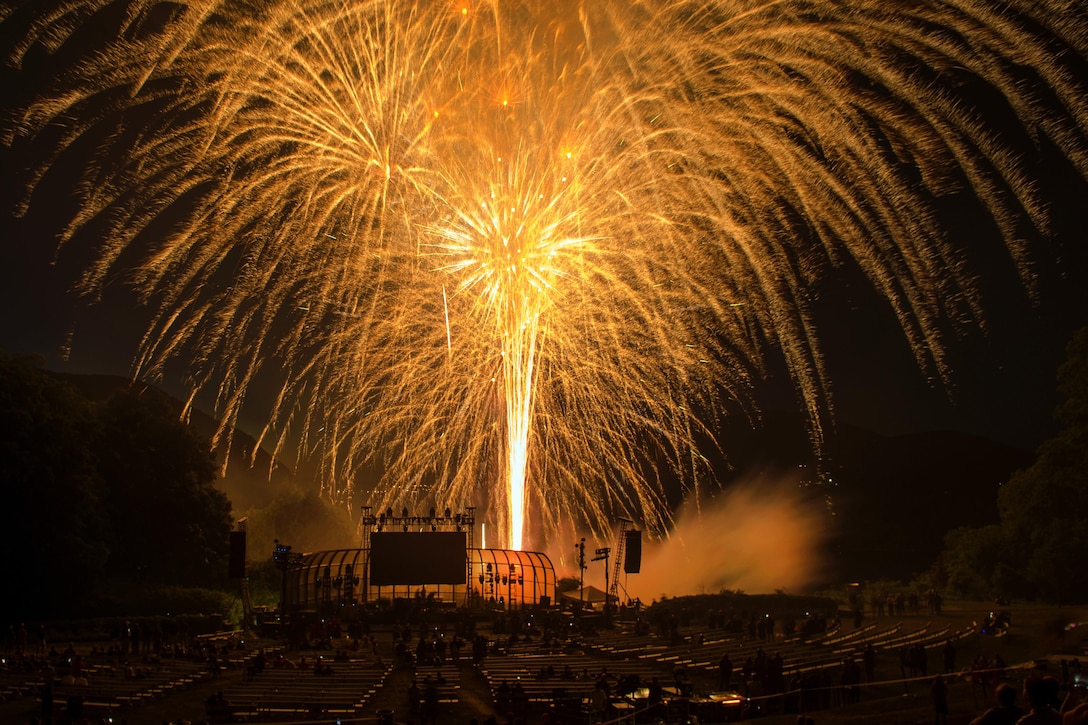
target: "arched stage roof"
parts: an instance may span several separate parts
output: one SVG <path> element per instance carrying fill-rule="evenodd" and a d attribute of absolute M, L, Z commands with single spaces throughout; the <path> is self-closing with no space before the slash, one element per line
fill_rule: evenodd
<path fill-rule="evenodd" d="M 322 551 L 305 554 L 288 570 L 285 585 L 286 605 L 291 608 L 324 611 L 335 611 L 385 599 L 409 598 L 422 596 L 455 605 L 517 607 L 554 605 L 557 580 L 552 563 L 545 553 L 502 549 L 466 549 L 464 582 L 460 584 L 434 584 L 421 580 L 411 585 L 377 586 L 370 584 L 368 574 L 370 549 L 362 548 Z"/>

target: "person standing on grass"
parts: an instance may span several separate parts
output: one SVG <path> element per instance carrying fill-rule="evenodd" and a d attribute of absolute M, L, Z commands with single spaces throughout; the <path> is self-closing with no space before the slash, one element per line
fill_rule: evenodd
<path fill-rule="evenodd" d="M 935 725 L 947 725 L 948 706 L 947 693 L 947 686 L 942 675 L 938 674 L 933 680 L 931 686 L 931 693 L 935 716 Z"/>

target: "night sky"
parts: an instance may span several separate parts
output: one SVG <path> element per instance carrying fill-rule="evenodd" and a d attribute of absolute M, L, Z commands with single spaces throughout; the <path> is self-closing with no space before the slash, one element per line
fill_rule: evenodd
<path fill-rule="evenodd" d="M 1088 322 L 1088 281 L 1084 235 L 1088 225 L 1088 186 L 1055 149 L 1040 149 L 1036 171 L 1052 205 L 1054 227 L 1048 234 L 1032 233 L 1037 280 L 1031 290 L 1019 280 L 1006 254 L 993 243 L 995 234 L 984 213 L 967 200 L 950 199 L 946 213 L 948 236 L 958 246 L 972 250 L 972 268 L 978 276 L 986 329 L 969 324 L 947 339 L 954 371 L 950 387 L 929 379 L 918 367 L 888 307 L 850 268 L 831 272 L 820 290 L 817 318 L 831 376 L 838 420 L 888 434 L 935 430 L 963 431 L 1032 449 L 1053 431 L 1051 415 L 1056 402 L 1055 374 L 1071 332 Z M 127 375 L 144 323 L 138 305 L 116 286 L 99 301 L 80 299 L 71 289 L 86 256 L 87 238 L 57 253 L 57 223 L 71 212 L 71 194 L 63 169 L 54 170 L 40 187 L 27 214 L 20 216 L 18 206 L 28 169 L 37 163 L 33 146 L 0 147 L 0 217 L 3 231 L 0 258 L 0 349 L 9 354 L 30 353 L 42 356 L 50 369 Z M 30 72 L 5 66 L 0 82 L 18 91 L 6 95 L 9 103 L 58 70 L 45 59 Z M 766 409 L 795 407 L 794 395 L 782 369 L 757 390 L 757 398 Z M 164 381 L 166 390 L 181 393 L 177 381 Z M 11 109 L 6 107 L 2 123 L 11 124 Z M 14 40 L 4 34 L 0 44 Z"/>

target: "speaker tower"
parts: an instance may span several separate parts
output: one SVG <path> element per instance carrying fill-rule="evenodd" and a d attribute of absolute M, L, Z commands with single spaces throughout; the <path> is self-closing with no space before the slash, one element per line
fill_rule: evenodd
<path fill-rule="evenodd" d="M 641 561 L 641 530 L 629 530 L 625 532 L 624 555 L 624 572 L 629 574 L 634 573 L 639 573 Z"/>
<path fill-rule="evenodd" d="M 234 579 L 244 578 L 246 575 L 245 571 L 246 555 L 246 531 L 231 531 L 229 535 L 229 578 Z"/>

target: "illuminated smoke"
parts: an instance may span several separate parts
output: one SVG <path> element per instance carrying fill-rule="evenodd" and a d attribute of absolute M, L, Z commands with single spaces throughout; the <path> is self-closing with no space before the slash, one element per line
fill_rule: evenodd
<path fill-rule="evenodd" d="M 644 545 L 641 573 L 628 576 L 628 594 L 647 603 L 664 595 L 715 593 L 725 589 L 750 593 L 770 593 L 780 589 L 793 593 L 802 593 L 824 580 L 826 562 L 824 546 L 828 532 L 827 512 L 820 503 L 792 484 L 771 482 L 762 479 L 734 485 L 699 512 L 689 505 L 680 511 L 674 532 L 665 540 Z"/>
<path fill-rule="evenodd" d="M 824 582 L 828 571 L 825 546 L 830 532 L 830 519 L 822 499 L 785 478 L 761 477 L 741 479 L 699 508 L 688 504 L 677 513 L 675 526 L 662 541 L 643 540 L 640 572 L 626 575 L 620 561 L 618 595 L 621 601 L 638 597 L 645 605 L 658 598 L 693 594 L 709 594 L 727 590 L 751 593 L 771 593 L 780 590 L 798 594 Z M 587 538 L 586 585 L 605 590 L 604 563 L 590 561 L 598 548 L 607 546 L 617 553 L 619 541 Z M 576 548 L 550 554 L 559 576 L 578 578 Z M 615 574 L 616 558 L 610 559 L 609 578 Z"/>

